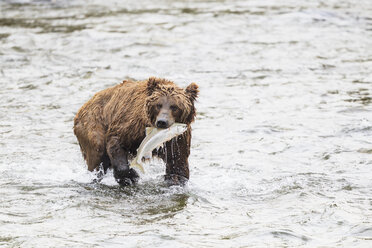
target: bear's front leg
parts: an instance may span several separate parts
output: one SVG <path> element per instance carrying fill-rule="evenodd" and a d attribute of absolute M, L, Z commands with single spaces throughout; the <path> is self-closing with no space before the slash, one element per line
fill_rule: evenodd
<path fill-rule="evenodd" d="M 128 155 L 126 151 L 120 146 L 119 137 L 110 137 L 107 141 L 107 152 L 109 156 L 114 173 L 114 176 L 116 180 L 120 185 L 125 186 L 135 184 L 138 180 L 139 177 L 137 172 L 133 168 L 129 168 Z"/>
<path fill-rule="evenodd" d="M 190 152 L 190 147 L 191 133 L 188 129 L 184 134 L 174 138 L 170 141 L 166 142 L 164 150 L 163 148 L 163 153 L 161 157 L 166 164 L 166 172 L 165 179 L 168 185 L 184 185 L 188 181 L 189 177 L 189 168 L 188 159 Z"/>

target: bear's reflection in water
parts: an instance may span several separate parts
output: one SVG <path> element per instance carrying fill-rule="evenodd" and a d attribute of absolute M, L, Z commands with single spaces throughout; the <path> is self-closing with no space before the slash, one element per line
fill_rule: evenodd
<path fill-rule="evenodd" d="M 81 188 L 80 194 L 85 195 L 86 193 L 89 199 L 93 199 L 94 203 L 90 202 L 90 206 L 101 210 L 115 203 L 115 205 L 120 207 L 114 210 L 110 208 L 110 212 L 113 211 L 121 215 L 130 218 L 134 218 L 137 216 L 139 222 L 146 222 L 173 217 L 176 214 L 184 210 L 188 203 L 190 196 L 190 194 L 187 187 L 181 186 L 175 186 L 169 187 L 160 177 L 159 179 L 141 183 L 133 186 L 121 187 L 118 185 L 111 185 L 96 183 L 80 184 Z"/>

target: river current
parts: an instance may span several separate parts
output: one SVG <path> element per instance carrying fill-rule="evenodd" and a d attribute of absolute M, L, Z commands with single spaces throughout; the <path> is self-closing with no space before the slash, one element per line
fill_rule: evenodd
<path fill-rule="evenodd" d="M 229 0 L 141 0 L 137 1 L 91 0 L 2 0 L 0 4 L 0 247 L 372 247 L 372 2 L 368 0 L 261 1 Z M 87 171 L 72 129 L 74 114 L 96 92 L 127 79 L 143 80 L 151 76 L 167 78 L 184 87 L 195 81 L 200 87 L 200 95 L 196 104 L 198 115 L 194 124 L 190 161 L 190 181 L 186 187 L 167 187 L 163 182 L 164 164 L 155 160 L 148 165 L 137 186 L 123 188 L 117 185 L 110 170 L 100 183 L 92 182 L 96 175 Z"/>

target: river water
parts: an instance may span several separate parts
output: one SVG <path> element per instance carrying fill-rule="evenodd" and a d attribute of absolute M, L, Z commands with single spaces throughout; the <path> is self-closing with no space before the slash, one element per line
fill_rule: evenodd
<path fill-rule="evenodd" d="M 372 247 L 372 235 L 372 4 L 370 0 L 259 1 L 197 0 L 84 1 L 2 0 L 0 7 L 0 247 Z M 110 171 L 100 183 L 92 183 L 95 175 L 87 171 L 72 130 L 74 114 L 96 92 L 128 78 L 140 80 L 156 75 L 173 80 L 182 87 L 197 81 L 201 92 L 197 103 L 198 115 L 193 127 L 192 149 L 190 159 L 190 181 L 186 187 L 166 187 L 163 182 L 164 165 L 157 160 L 150 163 L 137 186 L 121 188 L 115 182 Z"/>

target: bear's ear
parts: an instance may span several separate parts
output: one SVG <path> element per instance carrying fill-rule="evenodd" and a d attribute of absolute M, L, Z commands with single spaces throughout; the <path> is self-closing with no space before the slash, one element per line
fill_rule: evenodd
<path fill-rule="evenodd" d="M 147 85 L 147 92 L 148 96 L 151 96 L 152 94 L 156 89 L 160 88 L 159 85 L 159 81 L 158 79 L 154 77 L 150 77 L 148 80 Z"/>
<path fill-rule="evenodd" d="M 190 85 L 186 87 L 185 91 L 187 96 L 189 97 L 192 102 L 194 102 L 197 97 L 199 92 L 198 87 L 199 86 L 195 83 L 191 83 Z"/>

